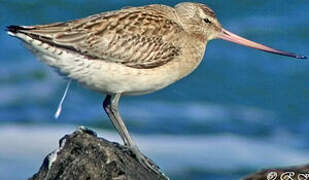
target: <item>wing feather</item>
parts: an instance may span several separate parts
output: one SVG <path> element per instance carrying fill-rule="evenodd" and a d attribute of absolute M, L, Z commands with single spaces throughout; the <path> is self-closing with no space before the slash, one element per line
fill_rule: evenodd
<path fill-rule="evenodd" d="M 63 48 L 69 49 L 98 60 L 102 60 L 114 63 L 120 63 L 133 68 L 151 68 L 160 66 L 165 64 L 177 57 L 181 52 L 181 48 L 176 45 L 173 38 L 177 33 L 181 33 L 183 30 L 179 24 L 178 24 L 161 11 L 158 11 L 153 4 L 152 6 L 133 8 L 129 8 L 90 16 L 82 19 L 61 23 L 56 23 L 47 25 L 29 26 L 28 29 L 21 30 L 21 32 L 47 43 Z"/>

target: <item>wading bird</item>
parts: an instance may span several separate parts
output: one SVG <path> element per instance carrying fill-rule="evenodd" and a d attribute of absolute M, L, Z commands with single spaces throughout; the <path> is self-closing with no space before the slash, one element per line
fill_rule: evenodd
<path fill-rule="evenodd" d="M 243 38 L 224 29 L 218 21 L 214 12 L 204 4 L 185 2 L 172 7 L 161 5 L 151 5 L 140 7 L 132 7 L 103 13 L 76 20 L 45 25 L 25 26 L 8 26 L 7 30 L 9 34 L 22 40 L 41 61 L 57 69 L 62 73 L 91 89 L 106 95 L 103 106 L 113 124 L 118 131 L 124 143 L 136 156 L 138 160 L 151 169 L 158 172 L 151 161 L 142 154 L 130 136 L 118 110 L 119 98 L 124 95 L 140 95 L 155 92 L 185 77 L 198 67 L 203 58 L 208 41 L 219 38 L 253 48 L 272 53 L 299 59 L 306 59 L 306 57 L 270 48 Z"/>

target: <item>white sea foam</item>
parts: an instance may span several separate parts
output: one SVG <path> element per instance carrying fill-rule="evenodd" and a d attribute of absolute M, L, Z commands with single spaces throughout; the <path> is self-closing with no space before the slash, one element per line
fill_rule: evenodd
<path fill-rule="evenodd" d="M 273 166 L 284 166 L 308 163 L 309 155 L 308 151 L 297 149 L 292 146 L 288 146 L 277 143 L 270 138 L 257 140 L 230 134 L 223 134 L 207 136 L 205 135 L 197 136 L 151 135 L 144 136 L 140 135 L 134 135 L 137 142 L 144 153 L 156 162 L 168 173 L 175 173 L 184 171 L 189 168 L 196 168 L 211 171 L 218 171 L 222 170 L 227 171 L 234 171 L 246 168 L 258 169 Z M 58 148 L 58 140 L 66 134 L 73 132 L 76 128 L 72 126 L 12 126 L 6 125 L 0 127 L 0 168 L 3 172 L 16 172 L 18 168 L 24 168 L 29 171 L 24 172 L 24 178 L 34 173 L 39 167 L 44 157 L 50 152 Z M 109 140 L 121 142 L 117 133 L 105 130 L 99 130 L 97 134 Z M 13 173 L 10 178 L 17 179 Z"/>

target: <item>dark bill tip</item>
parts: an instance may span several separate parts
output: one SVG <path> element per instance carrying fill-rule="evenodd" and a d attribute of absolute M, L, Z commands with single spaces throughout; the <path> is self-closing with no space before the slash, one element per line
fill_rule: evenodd
<path fill-rule="evenodd" d="M 301 59 L 307 59 L 307 57 L 305 56 L 298 56 L 298 55 L 294 58 Z"/>
<path fill-rule="evenodd" d="M 302 59 L 300 60 L 307 59 L 307 57 L 305 56 L 298 55 L 293 53 L 285 52 L 278 50 L 277 51 L 277 52 L 268 51 L 266 50 L 261 50 L 263 51 L 276 54 L 290 57 L 297 59 Z"/>

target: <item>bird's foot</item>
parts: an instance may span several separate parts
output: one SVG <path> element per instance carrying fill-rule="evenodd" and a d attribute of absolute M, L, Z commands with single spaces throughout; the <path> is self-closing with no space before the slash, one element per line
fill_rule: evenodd
<path fill-rule="evenodd" d="M 141 165 L 148 170 L 152 171 L 157 174 L 163 176 L 166 180 L 170 180 L 169 179 L 154 162 L 143 154 L 138 148 L 138 147 L 134 146 L 136 147 L 128 147 L 128 148 L 136 159 Z"/>

